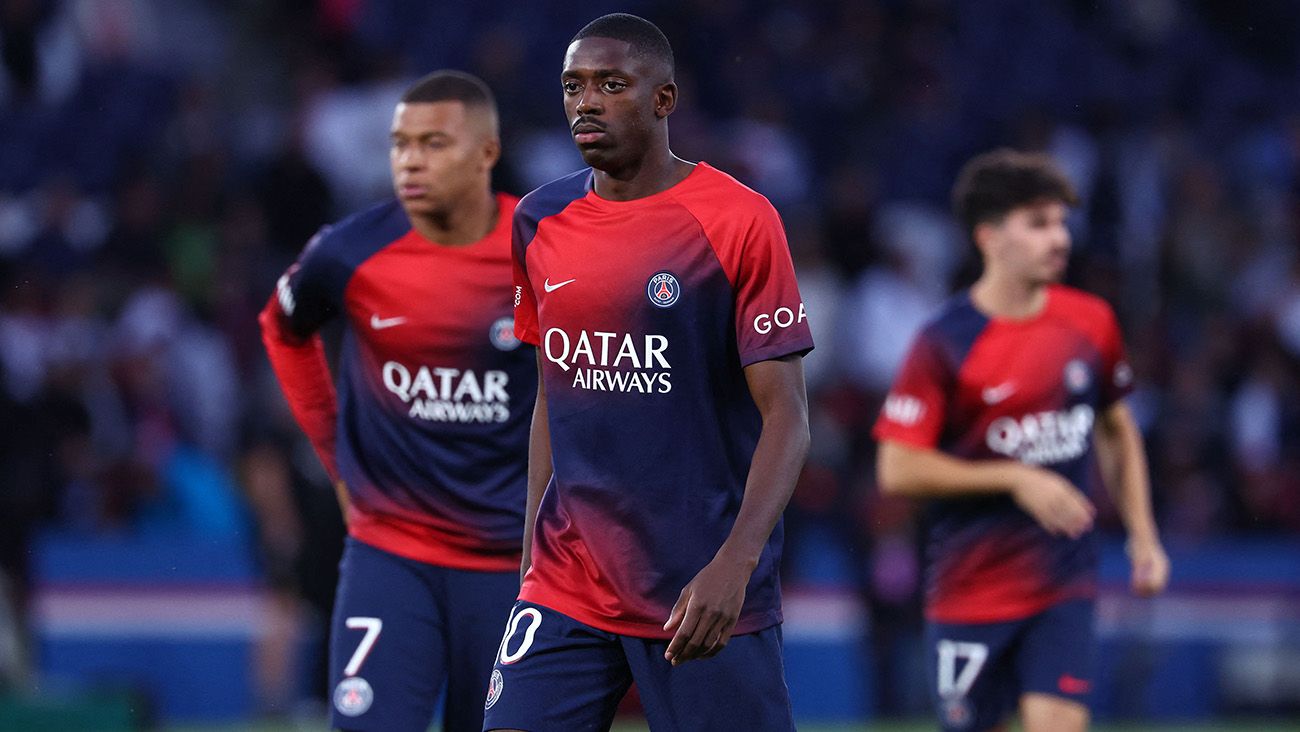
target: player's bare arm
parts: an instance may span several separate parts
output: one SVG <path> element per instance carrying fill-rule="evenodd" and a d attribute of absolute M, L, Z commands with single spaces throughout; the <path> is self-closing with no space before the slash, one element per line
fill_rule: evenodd
<path fill-rule="evenodd" d="M 675 633 L 664 655 L 674 665 L 715 655 L 727 645 L 743 605 L 746 585 L 774 528 L 790 498 L 807 453 L 809 441 L 807 400 L 801 356 L 791 355 L 778 359 L 754 363 L 744 369 L 747 384 L 762 417 L 762 431 L 753 456 L 740 509 L 730 535 L 709 564 L 683 589 L 664 627 Z"/>
<path fill-rule="evenodd" d="M 1094 428 L 1094 443 L 1105 484 L 1116 506 L 1128 534 L 1128 551 L 1132 569 L 1132 589 L 1139 596 L 1153 596 L 1163 591 L 1168 581 L 1170 566 L 1168 558 L 1161 544 L 1152 511 L 1148 469 L 1141 433 L 1126 402 L 1118 401 L 1102 412 Z"/>
<path fill-rule="evenodd" d="M 922 449 L 887 439 L 880 446 L 877 465 L 877 478 L 882 492 L 916 498 L 948 498 L 978 495 L 1008 494 L 1049 533 L 1077 538 L 1092 529 L 1096 509 L 1079 489 L 1055 472 L 1012 460 L 974 461 L 954 457 L 933 449 Z"/>
<path fill-rule="evenodd" d="M 538 352 L 538 368 L 539 372 L 537 398 L 534 406 L 529 439 L 527 478 L 527 493 L 520 575 L 521 582 L 531 564 L 531 547 L 537 511 L 553 471 L 546 396 L 544 382 L 541 376 L 542 362 L 542 352 Z"/>

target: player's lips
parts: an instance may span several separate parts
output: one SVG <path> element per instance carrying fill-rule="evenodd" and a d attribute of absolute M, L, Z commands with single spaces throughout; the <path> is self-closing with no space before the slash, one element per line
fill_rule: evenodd
<path fill-rule="evenodd" d="M 406 199 L 423 197 L 428 191 L 428 187 L 423 185 L 407 183 L 403 183 L 398 186 L 398 191 L 401 198 Z"/>
<path fill-rule="evenodd" d="M 574 140 L 578 144 L 590 144 L 604 137 L 606 133 L 603 127 L 592 122 L 579 120 L 572 128 Z"/>

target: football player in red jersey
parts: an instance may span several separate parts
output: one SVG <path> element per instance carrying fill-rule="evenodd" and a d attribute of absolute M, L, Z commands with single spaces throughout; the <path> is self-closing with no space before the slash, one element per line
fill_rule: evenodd
<path fill-rule="evenodd" d="M 1104 300 L 1061 285 L 1071 245 L 1065 217 L 1075 197 L 1071 184 L 1046 156 L 1000 150 L 974 158 L 963 170 L 954 189 L 954 209 L 983 258 L 984 272 L 970 290 L 954 297 L 917 337 L 877 422 L 879 484 L 885 492 L 931 500 L 927 512 L 927 644 L 938 713 L 945 730 L 999 730 L 1017 707 L 1027 732 L 1084 731 L 1089 719 L 1087 700 L 1093 677 L 1093 608 L 1096 566 L 1090 479 L 1093 450 L 1128 533 L 1134 592 L 1148 597 L 1164 590 L 1170 569 L 1153 518 L 1143 440 L 1124 399 L 1133 379 L 1114 314 Z"/>
<path fill-rule="evenodd" d="M 780 518 L 804 459 L 809 439 L 801 357 L 813 346 L 781 221 L 766 198 L 704 162 L 693 164 L 676 157 L 669 148 L 667 120 L 678 102 L 671 47 L 659 29 L 640 17 L 613 13 L 581 29 L 568 48 L 559 82 L 573 139 L 590 167 L 543 186 L 524 198 L 515 212 L 516 332 L 541 350 L 539 394 L 530 445 L 528 535 L 519 602 L 510 616 L 487 698 L 486 729 L 557 730 L 608 729 L 619 700 L 635 679 L 652 730 L 788 730 L 794 728 L 782 664 L 779 586 Z"/>
<path fill-rule="evenodd" d="M 500 152 L 495 101 L 482 81 L 459 72 L 441 70 L 410 86 L 395 109 L 391 131 L 390 165 L 396 197 L 322 229 L 280 281 L 260 318 L 267 351 L 293 412 L 338 487 L 349 535 L 340 572 L 330 650 L 333 727 L 348 730 L 425 730 L 445 689 L 444 730 L 478 732 L 503 617 L 516 597 L 526 491 L 527 434 L 536 388 L 534 351 L 513 337 L 509 222 L 517 199 L 491 191 L 490 176 Z M 343 320 L 344 334 L 336 376 L 330 373 L 317 331 L 331 319 Z"/>

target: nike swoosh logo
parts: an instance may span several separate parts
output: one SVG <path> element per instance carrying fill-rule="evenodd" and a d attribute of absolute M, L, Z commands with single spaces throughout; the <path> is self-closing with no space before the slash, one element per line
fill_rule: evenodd
<path fill-rule="evenodd" d="M 994 405 L 1003 401 L 1012 395 L 1016 391 L 1016 386 L 1015 382 L 1007 382 L 994 387 L 985 388 L 982 393 L 983 399 L 987 405 Z"/>
<path fill-rule="evenodd" d="M 544 288 L 547 293 L 551 293 L 560 288 L 575 281 L 576 277 L 562 282 L 559 282 L 553 285 L 549 283 L 549 277 L 544 282 Z"/>
<path fill-rule="evenodd" d="M 370 324 L 374 330 L 380 330 L 399 325 L 406 322 L 407 318 L 401 316 L 382 319 L 376 314 L 372 314 Z"/>

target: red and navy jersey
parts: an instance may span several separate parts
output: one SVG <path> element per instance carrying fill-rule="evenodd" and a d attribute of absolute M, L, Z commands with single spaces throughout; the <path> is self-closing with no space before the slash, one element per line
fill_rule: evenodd
<path fill-rule="evenodd" d="M 1127 393 L 1132 381 L 1115 315 L 1102 299 L 1064 286 L 1051 286 L 1042 313 L 1025 320 L 990 319 L 975 308 L 967 292 L 956 297 L 918 335 L 893 386 L 874 430 L 875 437 L 919 448 L 934 449 L 968 460 L 1012 459 L 1054 470 L 1087 494 L 1093 492 L 1090 458 L 1095 417 Z M 927 616 L 939 622 L 991 622 L 1024 618 L 1068 598 L 1095 594 L 1095 551 L 1091 534 L 1077 540 L 1049 535 L 1006 494 L 931 501 L 927 511 Z"/>
<path fill-rule="evenodd" d="M 540 505 L 521 599 L 549 607 L 604 631 L 640 637 L 671 637 L 662 628 L 680 592 L 712 558 L 728 536 L 736 518 L 762 423 L 742 371 L 749 364 L 809 351 L 813 345 L 780 218 L 765 198 L 702 162 L 683 181 L 663 192 L 624 203 L 601 199 L 592 189 L 592 170 L 583 170 L 542 187 L 525 197 L 516 210 L 514 230 L 516 333 L 541 349 L 554 472 Z M 736 632 L 758 631 L 781 621 L 777 571 L 783 533 L 777 526 L 751 578 Z"/>
<path fill-rule="evenodd" d="M 451 247 L 431 243 L 414 230 L 397 201 L 381 204 L 319 231 L 281 281 L 263 316 L 264 339 L 294 412 L 333 475 L 345 482 L 350 500 L 348 532 L 362 542 L 411 559 L 461 569 L 505 571 L 518 567 L 526 492 L 527 437 L 537 382 L 534 350 L 515 338 L 510 287 L 510 222 L 517 198 L 498 194 L 498 223 L 486 237 L 472 244 Z M 319 342 L 318 329 L 335 316 L 345 320 L 337 371 L 337 407 L 332 403 L 325 362 L 294 351 Z"/>

